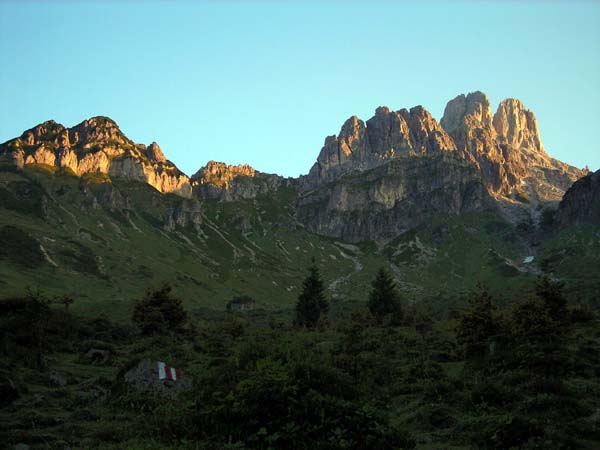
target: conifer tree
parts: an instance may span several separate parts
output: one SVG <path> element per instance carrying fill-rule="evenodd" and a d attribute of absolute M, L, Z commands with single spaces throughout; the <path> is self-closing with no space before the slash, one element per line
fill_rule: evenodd
<path fill-rule="evenodd" d="M 492 297 L 485 286 L 478 285 L 478 289 L 469 300 L 470 308 L 461 316 L 457 329 L 457 341 L 464 347 L 465 355 L 468 359 L 474 359 L 484 356 L 487 352 L 489 339 L 496 335 L 498 331 L 498 323 L 494 314 L 496 309 Z"/>
<path fill-rule="evenodd" d="M 536 287 L 536 295 L 543 301 L 547 311 L 551 318 L 557 322 L 561 322 L 565 320 L 567 312 L 566 304 L 567 303 L 563 293 L 564 283 L 552 280 L 545 276 L 542 276 L 538 281 Z"/>
<path fill-rule="evenodd" d="M 372 290 L 369 297 L 368 306 L 372 314 L 379 320 L 387 315 L 391 315 L 397 321 L 401 314 L 400 298 L 393 278 L 385 268 L 381 267 L 377 273 L 376 277 L 372 283 Z"/>
<path fill-rule="evenodd" d="M 309 274 L 303 282 L 303 288 L 298 298 L 296 306 L 296 312 L 294 322 L 295 325 L 310 328 L 316 326 L 320 319 L 327 314 L 329 307 L 328 301 L 325 295 L 325 289 L 317 266 L 313 257 L 311 266 L 309 268 Z"/>

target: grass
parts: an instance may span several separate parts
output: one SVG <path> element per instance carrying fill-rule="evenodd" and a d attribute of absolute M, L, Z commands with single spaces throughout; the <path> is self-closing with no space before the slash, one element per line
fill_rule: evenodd
<path fill-rule="evenodd" d="M 82 314 L 108 313 L 118 321 L 128 320 L 133 299 L 140 297 L 146 288 L 170 280 L 188 309 L 201 311 L 207 308 L 222 311 L 233 297 L 246 294 L 256 299 L 257 308 L 271 311 L 292 310 L 306 270 L 314 257 L 322 273 L 332 299 L 333 314 L 340 314 L 366 302 L 365 286 L 369 285 L 379 267 L 397 267 L 395 274 L 405 300 L 412 303 L 426 295 L 429 301 L 443 305 L 459 303 L 464 294 L 481 282 L 488 284 L 494 293 L 530 292 L 535 276 L 520 272 L 506 264 L 505 260 L 520 261 L 528 250 L 519 244 L 518 230 L 492 214 L 467 214 L 457 217 L 438 217 L 417 230 L 411 230 L 381 248 L 371 241 L 357 244 L 358 252 L 336 245 L 336 240 L 308 232 L 294 221 L 292 205 L 297 196 L 294 188 L 284 187 L 272 195 L 262 194 L 253 199 L 228 202 L 206 201 L 202 203 L 202 222 L 198 230 L 191 226 L 165 230 L 165 211 L 177 209 L 185 200 L 175 195 L 162 194 L 144 183 L 114 179 L 112 183 L 91 184 L 87 192 L 82 191 L 78 179 L 66 174 L 53 176 L 36 170 L 17 173 L 0 172 L 0 227 L 19 230 L 21 239 L 29 242 L 33 261 L 39 261 L 39 242 L 56 266 L 44 260 L 33 268 L 14 262 L 18 255 L 6 245 L 3 252 L 13 254 L 12 259 L 5 256 L 0 267 L 1 286 L 5 293 L 21 293 L 27 286 L 42 287 L 51 295 L 73 294 L 76 298 L 73 310 Z M 566 231 L 543 248 L 544 259 L 556 265 L 562 275 L 593 283 L 598 252 L 593 252 L 598 240 L 590 229 L 572 236 Z M 570 245 L 585 252 L 586 264 L 579 273 L 569 272 L 569 262 L 576 258 L 561 252 Z M 121 205 L 106 204 L 109 190 L 115 190 L 128 201 Z M 512 292 L 505 292 L 505 284 L 509 279 Z M 596 243 L 585 249 L 591 238 Z M 96 207 L 90 196 L 96 197 Z M 44 217 L 42 202 L 46 203 Z"/>
<path fill-rule="evenodd" d="M 600 292 L 600 241 L 600 232 L 597 227 L 590 224 L 583 224 L 555 232 L 542 242 L 536 264 L 543 270 L 554 275 L 564 281 L 572 294 L 574 300 L 590 303 L 596 306 L 600 306 L 600 300 L 595 293 Z"/>

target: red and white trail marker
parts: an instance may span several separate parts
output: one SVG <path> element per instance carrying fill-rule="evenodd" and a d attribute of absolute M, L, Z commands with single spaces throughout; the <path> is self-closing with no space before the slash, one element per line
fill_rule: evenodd
<path fill-rule="evenodd" d="M 159 380 L 171 380 L 175 381 L 181 379 L 182 375 L 181 370 L 173 368 L 167 365 L 163 362 L 158 362 L 158 374 Z"/>

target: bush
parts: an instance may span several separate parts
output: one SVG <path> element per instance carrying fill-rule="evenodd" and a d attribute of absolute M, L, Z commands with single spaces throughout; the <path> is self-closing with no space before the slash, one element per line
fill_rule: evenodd
<path fill-rule="evenodd" d="M 383 449 L 414 448 L 414 441 L 404 433 L 389 426 L 386 419 L 377 410 L 358 401 L 351 379 L 334 368 L 323 363 L 284 363 L 269 356 L 257 361 L 242 373 L 238 372 L 239 378 L 223 377 L 224 368 L 215 371 L 212 376 L 198 384 L 197 411 L 196 421 L 198 434 L 203 438 L 223 442 L 227 439 L 242 443 L 250 448 L 368 449 L 374 448 Z"/>
<path fill-rule="evenodd" d="M 16 297 L 0 300 L 0 332 L 1 338 L 0 354 L 4 353 L 8 356 L 13 356 L 18 359 L 23 358 L 26 364 L 41 369 L 46 367 L 45 354 L 57 343 L 52 331 L 63 332 L 64 328 L 63 324 L 53 326 L 51 331 L 51 321 L 56 318 L 54 312 L 50 307 L 51 301 L 39 292 L 29 292 L 22 297 Z"/>
<path fill-rule="evenodd" d="M 183 308 L 181 300 L 172 296 L 171 292 L 172 288 L 169 284 L 165 284 L 159 288 L 154 290 L 147 290 L 144 297 L 135 302 L 132 320 L 140 329 L 142 333 L 146 335 L 159 334 L 171 334 L 182 331 L 183 326 L 186 322 L 187 318 L 187 314 Z"/>

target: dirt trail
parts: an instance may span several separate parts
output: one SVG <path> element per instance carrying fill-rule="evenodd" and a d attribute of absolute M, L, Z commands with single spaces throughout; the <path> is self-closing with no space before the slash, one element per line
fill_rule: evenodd
<path fill-rule="evenodd" d="M 336 295 L 338 286 L 345 283 L 349 280 L 351 276 L 357 273 L 362 271 L 364 267 L 356 255 L 350 255 L 344 252 L 340 247 L 342 247 L 348 250 L 353 251 L 355 250 L 347 246 L 336 243 L 336 247 L 341 257 L 352 261 L 354 266 L 354 271 L 342 276 L 335 279 L 328 285 L 328 290 L 332 291 L 334 295 Z M 358 250 L 358 248 L 355 249 Z"/>

